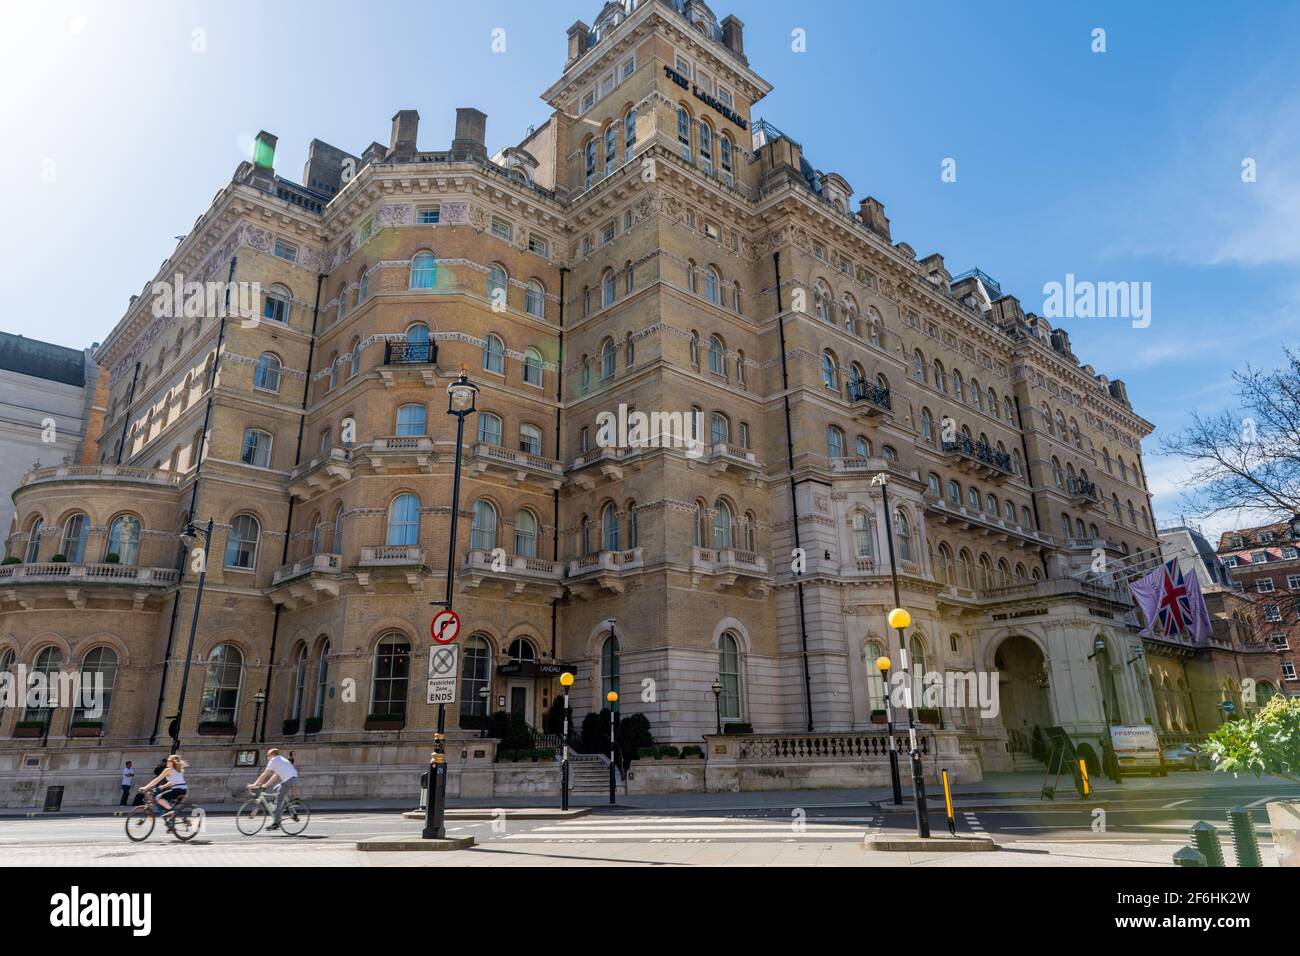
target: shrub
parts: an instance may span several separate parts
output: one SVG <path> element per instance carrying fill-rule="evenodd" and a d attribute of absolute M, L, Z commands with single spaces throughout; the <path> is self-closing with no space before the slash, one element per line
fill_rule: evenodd
<path fill-rule="evenodd" d="M 104 557 L 104 563 L 112 564 L 116 564 L 120 563 L 120 556 L 114 552 L 107 552 Z"/>
<path fill-rule="evenodd" d="M 21 564 L 22 562 L 20 558 L 13 555 L 9 555 L 4 558 L 3 561 L 0 561 L 0 565 L 8 565 Z"/>
<path fill-rule="evenodd" d="M 543 715 L 542 728 L 544 733 L 558 735 L 563 734 L 564 704 L 564 699 L 561 695 L 556 697 L 551 706 Z"/>
<path fill-rule="evenodd" d="M 102 727 L 102 720 L 74 720 L 72 723 L 72 727 L 77 728 L 95 728 L 97 729 Z"/>
<path fill-rule="evenodd" d="M 17 728 L 29 729 L 36 728 L 41 728 L 45 726 L 45 722 L 40 720 L 35 720 L 28 719 L 16 721 L 15 726 Z"/>
<path fill-rule="evenodd" d="M 620 761 L 625 772 L 636 754 L 643 748 L 653 746 L 654 742 L 648 719 L 645 715 L 637 713 L 624 716 L 616 723 L 616 739 Z"/>
<path fill-rule="evenodd" d="M 298 731 L 300 723 L 298 719 L 293 718 L 283 720 L 282 731 L 283 735 L 288 736 L 295 735 Z"/>
<path fill-rule="evenodd" d="M 322 729 L 323 721 L 322 717 L 311 717 L 306 719 L 305 724 L 305 732 L 310 734 L 319 732 Z"/>
<path fill-rule="evenodd" d="M 609 740 L 609 726 L 610 712 L 607 708 L 600 711 L 587 714 L 582 721 L 581 729 L 582 751 L 586 753 L 608 754 Z"/>
<path fill-rule="evenodd" d="M 653 747 L 642 747 L 638 749 L 636 756 L 639 759 L 651 759 L 655 757 L 657 750 Z"/>
<path fill-rule="evenodd" d="M 233 734 L 237 728 L 232 721 L 201 721 L 198 726 L 200 732 L 207 731 L 218 734 L 227 732 Z"/>
<path fill-rule="evenodd" d="M 752 725 L 748 723 L 738 722 L 732 722 L 723 724 L 723 735 L 753 734 Z"/>
<path fill-rule="evenodd" d="M 61 553 L 53 555 L 50 559 L 51 563 L 67 563 L 67 557 Z"/>
<path fill-rule="evenodd" d="M 506 711 L 496 711 L 490 717 L 488 723 L 488 736 L 500 740 L 504 740 L 508 731 L 510 716 Z"/>
<path fill-rule="evenodd" d="M 521 713 L 513 713 L 509 715 L 506 731 L 501 740 L 500 748 L 507 750 L 527 750 L 533 748 L 534 738 L 532 729 L 528 724 Z"/>
<path fill-rule="evenodd" d="M 676 747 L 671 745 L 665 745 L 657 748 L 659 757 L 673 759 L 678 758 L 681 754 L 680 750 Z"/>
<path fill-rule="evenodd" d="M 366 718 L 366 722 L 405 723 L 405 716 L 400 714 L 380 713 L 368 713 Z"/>
<path fill-rule="evenodd" d="M 1258 777 L 1267 772 L 1300 783 L 1300 699 L 1280 696 L 1273 697 L 1258 713 L 1228 721 L 1211 733 L 1201 749 L 1210 755 L 1215 771 L 1234 774 L 1251 773 Z"/>
<path fill-rule="evenodd" d="M 690 757 L 704 757 L 704 752 L 701 747 L 694 745 L 689 745 L 682 748 L 681 755 L 683 758 Z"/>

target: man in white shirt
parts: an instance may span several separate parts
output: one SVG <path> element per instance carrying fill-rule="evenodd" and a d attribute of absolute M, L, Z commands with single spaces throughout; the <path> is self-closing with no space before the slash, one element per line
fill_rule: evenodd
<path fill-rule="evenodd" d="M 294 764 L 280 755 L 278 749 L 272 748 L 267 751 L 268 762 L 266 767 L 255 782 L 247 787 L 250 791 L 265 783 L 269 784 L 273 778 L 279 785 L 273 821 L 267 830 L 278 830 L 280 826 L 283 809 L 295 785 L 298 773 Z"/>
<path fill-rule="evenodd" d="M 122 769 L 120 782 L 121 790 L 121 795 L 120 806 L 127 806 L 135 772 L 131 761 L 126 761 Z"/>

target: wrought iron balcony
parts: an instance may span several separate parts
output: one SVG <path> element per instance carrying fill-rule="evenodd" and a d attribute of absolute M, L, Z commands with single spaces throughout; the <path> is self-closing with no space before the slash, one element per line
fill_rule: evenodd
<path fill-rule="evenodd" d="M 433 342 L 417 343 L 410 343 L 402 341 L 385 341 L 384 364 L 389 366 L 396 365 L 429 365 L 436 364 L 438 351 L 437 345 Z"/>
<path fill-rule="evenodd" d="M 1013 475 L 1012 459 L 1009 454 L 992 448 L 983 442 L 976 441 L 964 435 L 958 435 L 955 440 L 943 442 L 943 451 L 956 459 L 959 465 L 990 478 L 1004 478 Z"/>
<path fill-rule="evenodd" d="M 890 390 L 886 387 L 861 379 L 849 382 L 849 398 L 856 411 L 869 417 L 874 417 L 892 409 Z"/>
<path fill-rule="evenodd" d="M 1076 476 L 1067 479 L 1067 489 L 1072 498 L 1086 505 L 1100 505 L 1100 495 L 1094 482 Z"/>

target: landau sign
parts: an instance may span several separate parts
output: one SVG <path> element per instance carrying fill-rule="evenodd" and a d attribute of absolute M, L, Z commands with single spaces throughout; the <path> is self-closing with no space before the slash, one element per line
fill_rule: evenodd
<path fill-rule="evenodd" d="M 748 129 L 748 122 L 731 109 L 675 71 L 672 67 L 665 65 L 664 70 L 666 76 L 683 89 L 689 89 L 694 96 L 744 130 Z"/>

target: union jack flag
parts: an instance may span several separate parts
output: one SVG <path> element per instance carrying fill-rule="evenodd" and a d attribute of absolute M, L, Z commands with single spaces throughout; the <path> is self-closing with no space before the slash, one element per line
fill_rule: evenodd
<path fill-rule="evenodd" d="M 1176 559 L 1171 559 L 1129 586 L 1135 601 L 1147 621 L 1147 626 L 1142 633 L 1164 637 L 1180 635 L 1201 639 L 1212 633 L 1212 625 L 1196 573 L 1184 577 Z"/>

